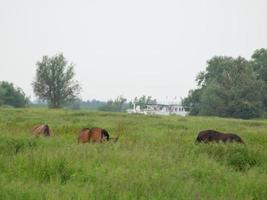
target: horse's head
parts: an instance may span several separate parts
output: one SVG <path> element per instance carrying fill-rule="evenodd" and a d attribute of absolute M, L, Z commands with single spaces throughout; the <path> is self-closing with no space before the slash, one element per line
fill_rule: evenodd
<path fill-rule="evenodd" d="M 51 131 L 48 125 L 46 123 L 44 126 L 43 132 L 44 136 L 51 136 Z"/>

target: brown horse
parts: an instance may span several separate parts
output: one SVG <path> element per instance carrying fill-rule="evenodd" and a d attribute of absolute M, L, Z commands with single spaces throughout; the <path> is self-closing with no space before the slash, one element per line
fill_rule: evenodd
<path fill-rule="evenodd" d="M 202 142 L 206 143 L 211 142 L 217 142 L 217 143 L 221 141 L 222 142 L 226 143 L 227 142 L 231 142 L 244 143 L 242 139 L 237 135 L 233 133 L 223 133 L 213 130 L 206 130 L 199 132 L 199 133 L 197 137 L 196 142 Z"/>
<path fill-rule="evenodd" d="M 37 137 L 41 136 L 39 135 L 47 136 L 51 136 L 52 132 L 52 131 L 48 125 L 46 124 L 41 124 L 34 126 L 34 128 L 32 130 L 33 134 Z"/>
<path fill-rule="evenodd" d="M 85 143 L 89 142 L 89 135 L 90 129 L 88 128 L 83 128 L 80 132 L 78 139 L 78 143 Z"/>
<path fill-rule="evenodd" d="M 78 139 L 78 143 L 98 142 L 108 141 L 112 139 L 112 140 L 116 141 L 118 140 L 118 136 L 117 138 L 111 138 L 110 139 L 109 134 L 105 129 L 94 127 L 96 128 L 83 128 L 80 132 Z"/>

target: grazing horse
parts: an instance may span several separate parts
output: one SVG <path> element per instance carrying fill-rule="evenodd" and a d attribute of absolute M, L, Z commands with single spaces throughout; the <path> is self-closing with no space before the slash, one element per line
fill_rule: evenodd
<path fill-rule="evenodd" d="M 206 130 L 199 132 L 199 133 L 197 137 L 196 142 L 202 142 L 206 143 L 211 142 L 219 142 L 221 141 L 225 143 L 227 142 L 231 142 L 244 143 L 241 138 L 237 135 L 232 133 L 223 133 L 213 130 Z"/>
<path fill-rule="evenodd" d="M 33 134 L 37 137 L 41 136 L 39 135 L 47 136 L 51 136 L 52 132 L 52 131 L 48 125 L 46 124 L 42 124 L 34 126 L 34 128 L 32 130 Z"/>
<path fill-rule="evenodd" d="M 96 128 L 96 127 L 94 128 L 83 128 L 80 132 L 80 134 L 78 138 L 78 143 L 98 142 L 109 141 L 111 139 L 112 139 L 116 142 L 117 141 L 119 137 L 115 138 L 110 138 L 109 134 L 106 130 L 101 128 Z"/>
<path fill-rule="evenodd" d="M 83 128 L 80 132 L 78 139 L 78 143 L 85 143 L 89 142 L 89 135 L 90 129 L 88 128 Z"/>

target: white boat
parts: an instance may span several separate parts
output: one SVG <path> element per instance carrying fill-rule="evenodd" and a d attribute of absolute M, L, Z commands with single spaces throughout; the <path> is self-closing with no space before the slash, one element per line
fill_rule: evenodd
<path fill-rule="evenodd" d="M 189 113 L 188 112 L 183 106 L 176 104 L 148 104 L 145 109 L 141 109 L 139 105 L 135 105 L 134 103 L 133 109 L 128 109 L 127 112 L 130 113 L 138 113 L 148 115 L 146 114 L 153 115 L 176 115 L 185 116 Z"/>

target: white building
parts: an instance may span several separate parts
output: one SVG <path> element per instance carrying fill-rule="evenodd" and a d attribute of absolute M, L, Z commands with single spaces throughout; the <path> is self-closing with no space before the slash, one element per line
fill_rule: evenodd
<path fill-rule="evenodd" d="M 127 112 L 130 113 L 138 113 L 148 115 L 146 114 L 155 115 L 170 115 L 174 114 L 175 115 L 186 116 L 188 113 L 184 107 L 180 105 L 174 104 L 148 104 L 145 109 L 140 109 L 140 106 L 134 104 L 133 109 L 128 109 Z"/>

